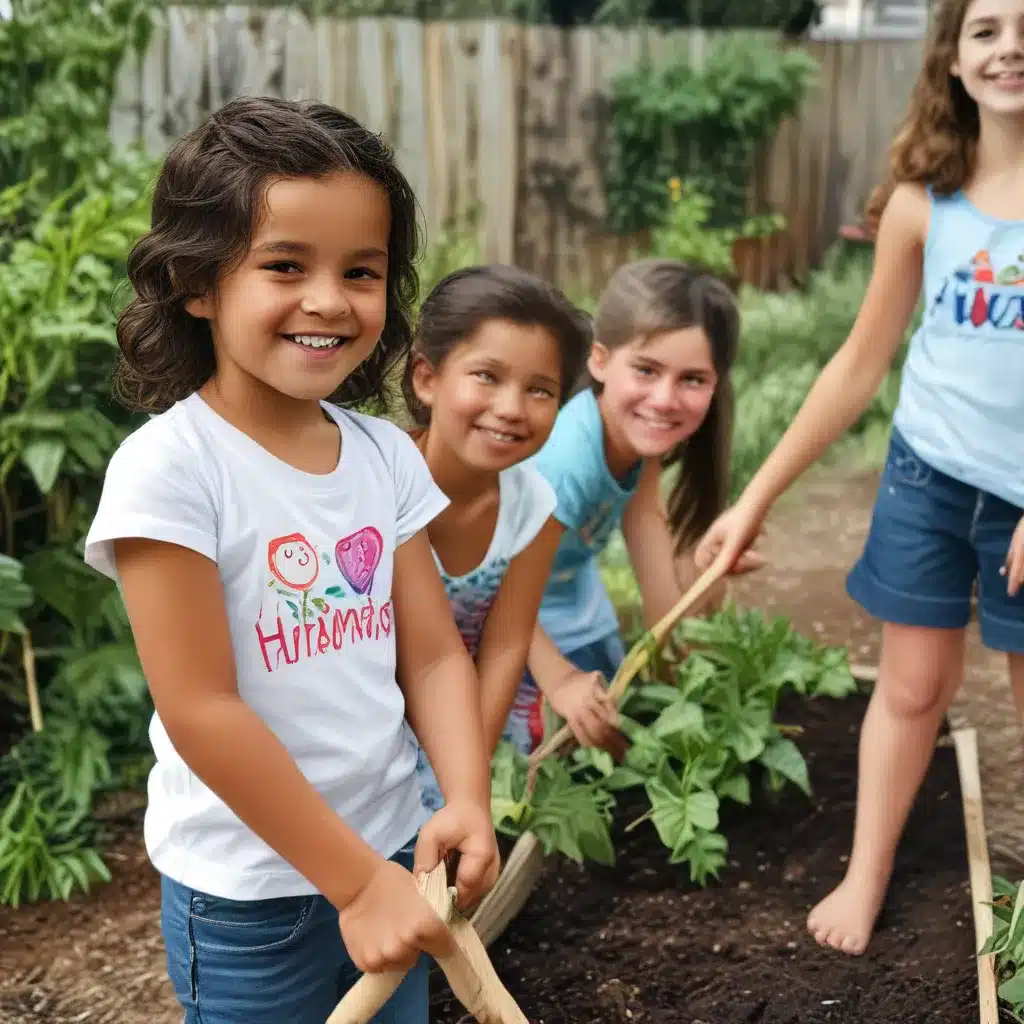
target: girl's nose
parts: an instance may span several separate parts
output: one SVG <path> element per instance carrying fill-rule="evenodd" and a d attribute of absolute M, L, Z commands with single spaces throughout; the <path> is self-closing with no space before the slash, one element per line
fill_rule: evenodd
<path fill-rule="evenodd" d="M 497 397 L 495 413 L 505 419 L 516 420 L 523 418 L 524 413 L 523 395 L 518 387 L 506 387 L 501 389 Z"/>
<path fill-rule="evenodd" d="M 342 283 L 335 280 L 327 281 L 311 282 L 301 300 L 300 306 L 303 313 L 318 316 L 326 321 L 346 316 L 351 312 L 351 306 Z"/>

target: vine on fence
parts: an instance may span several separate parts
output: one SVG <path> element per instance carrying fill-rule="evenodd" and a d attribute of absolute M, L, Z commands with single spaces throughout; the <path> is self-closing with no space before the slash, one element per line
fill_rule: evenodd
<path fill-rule="evenodd" d="M 614 82 L 611 150 L 604 175 L 609 225 L 616 233 L 631 234 L 660 225 L 666 216 L 665 183 L 674 177 L 691 184 L 712 202 L 707 224 L 717 228 L 739 226 L 747 216 L 748 187 L 758 149 L 774 137 L 781 122 L 797 113 L 818 71 L 816 61 L 803 51 L 783 48 L 752 37 L 726 37 L 713 46 L 702 69 L 681 58 L 660 68 L 646 63 L 618 76 Z"/>

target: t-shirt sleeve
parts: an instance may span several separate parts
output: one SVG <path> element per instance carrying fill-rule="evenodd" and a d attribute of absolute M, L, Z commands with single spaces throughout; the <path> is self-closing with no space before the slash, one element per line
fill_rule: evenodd
<path fill-rule="evenodd" d="M 143 538 L 175 544 L 194 550 L 214 561 L 217 557 L 217 514 L 209 487 L 202 481 L 196 461 L 186 443 L 148 427 L 157 425 L 152 421 L 124 442 L 114 454 L 108 466 L 98 507 L 85 542 L 85 562 L 108 578 L 118 581 L 113 542 L 123 538 Z"/>
<path fill-rule="evenodd" d="M 539 471 L 528 465 L 522 465 L 515 484 L 517 507 L 517 513 L 510 545 L 510 556 L 514 557 L 519 554 L 531 544 L 548 520 L 556 511 L 557 501 L 554 489 Z"/>
<path fill-rule="evenodd" d="M 448 506 L 449 500 L 433 480 L 426 463 L 411 437 L 394 424 L 387 424 L 393 437 L 392 469 L 396 492 L 396 546 L 402 545 L 427 525 Z"/>
<path fill-rule="evenodd" d="M 579 531 L 587 519 L 589 510 L 588 495 L 591 489 L 588 484 L 593 474 L 586 445 L 573 445 L 566 432 L 553 433 L 548 442 L 529 464 L 539 472 L 552 488 L 556 499 L 555 517 L 570 531 Z"/>

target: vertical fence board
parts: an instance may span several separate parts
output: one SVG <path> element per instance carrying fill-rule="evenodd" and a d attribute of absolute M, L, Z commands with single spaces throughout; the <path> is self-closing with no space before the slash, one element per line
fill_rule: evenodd
<path fill-rule="evenodd" d="M 607 230 L 603 187 L 615 76 L 644 59 L 659 65 L 681 57 L 699 65 L 716 39 L 701 30 L 559 28 L 494 21 L 424 23 L 404 18 L 310 19 L 293 8 L 249 8 L 232 4 L 218 9 L 168 8 L 158 15 L 147 52 L 128 55 L 120 71 L 109 126 L 118 147 L 140 144 L 154 156 L 232 97 L 245 93 L 321 99 L 339 106 L 390 139 L 423 207 L 429 236 L 475 212 L 484 259 L 523 264 L 577 294 L 596 294 L 617 265 L 635 253 L 638 239 L 617 237 Z M 797 116 L 783 125 L 757 161 L 748 199 L 752 211 L 778 210 L 789 220 L 786 234 L 744 257 L 743 278 L 772 289 L 805 280 L 845 223 L 855 221 L 880 174 L 892 133 L 903 115 L 921 63 L 922 40 L 860 41 L 798 44 L 820 63 L 820 80 Z"/>

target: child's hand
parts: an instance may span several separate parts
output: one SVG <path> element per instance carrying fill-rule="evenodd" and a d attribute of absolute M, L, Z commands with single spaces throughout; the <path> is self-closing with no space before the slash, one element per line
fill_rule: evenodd
<path fill-rule="evenodd" d="M 599 747 L 605 749 L 615 757 L 620 758 L 625 752 L 626 740 L 618 730 L 619 717 L 615 703 L 609 696 L 601 674 L 597 672 L 574 672 L 546 697 L 554 711 L 565 720 L 579 744 L 584 747 Z"/>
<path fill-rule="evenodd" d="M 419 892 L 414 875 L 400 865 L 383 859 L 368 882 L 358 894 L 339 914 L 339 925 L 345 947 L 355 966 L 361 971 L 371 973 L 394 970 L 407 970 L 414 965 L 422 950 L 435 957 L 448 955 L 454 952 L 454 942 L 445 924 Z"/>
<path fill-rule="evenodd" d="M 698 571 L 703 572 L 725 551 L 731 574 L 742 574 L 757 570 L 766 563 L 760 554 L 749 549 L 759 536 L 762 529 L 762 515 L 758 512 L 740 503 L 724 511 L 709 528 L 696 547 L 694 554 L 694 561 Z"/>
<path fill-rule="evenodd" d="M 460 854 L 455 883 L 459 894 L 458 905 L 460 910 L 473 905 L 494 886 L 500 872 L 500 858 L 489 806 L 483 807 L 471 800 L 457 799 L 447 803 L 422 828 L 416 845 L 414 873 L 432 871 L 451 851 L 458 850 Z"/>
<path fill-rule="evenodd" d="M 1013 535 L 1004 565 L 1000 573 L 1007 577 L 1007 591 L 1009 596 L 1016 596 L 1024 582 L 1024 517 L 1022 517 Z"/>

